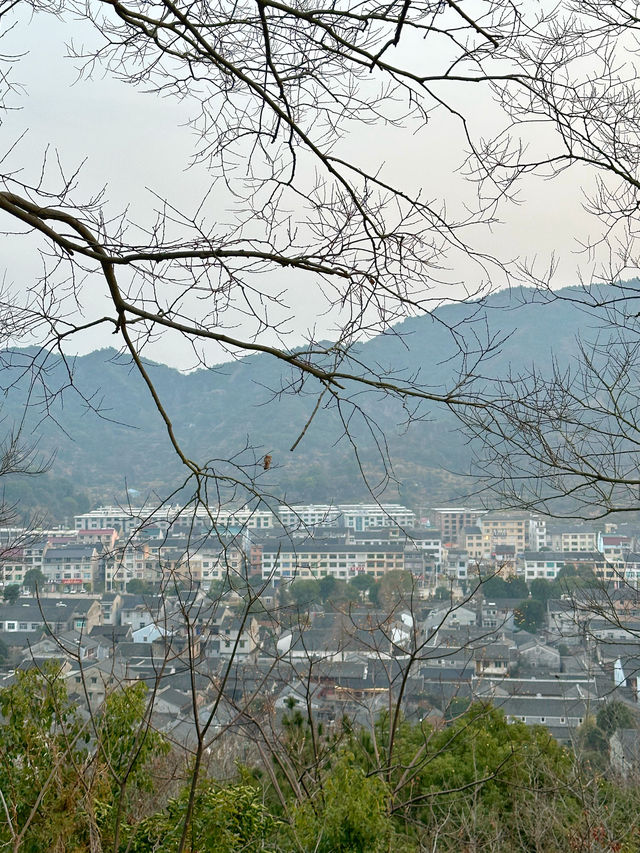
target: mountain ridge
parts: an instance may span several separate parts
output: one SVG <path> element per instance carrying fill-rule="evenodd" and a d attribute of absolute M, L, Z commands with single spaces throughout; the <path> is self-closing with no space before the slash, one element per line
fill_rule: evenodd
<path fill-rule="evenodd" d="M 292 454 L 291 450 L 312 414 L 322 387 L 314 377 L 305 377 L 268 355 L 252 353 L 237 360 L 184 373 L 170 366 L 144 360 L 186 453 L 197 461 L 234 458 L 235 470 L 259 474 L 268 490 L 294 501 L 362 500 L 370 496 L 358 469 L 366 470 L 377 497 L 413 503 L 453 500 L 468 488 L 463 477 L 469 465 L 469 451 L 452 415 L 427 402 L 407 403 L 373 392 L 359 392 L 341 408 L 321 409 Z M 39 453 L 56 453 L 51 472 L 87 489 L 96 501 L 123 495 L 127 487 L 162 495 L 178 486 L 186 474 L 169 442 L 167 431 L 140 376 L 117 350 L 109 348 L 70 358 L 66 365 L 53 355 L 30 348 L 8 350 L 0 354 L 0 386 L 5 393 L 2 414 L 7 431 L 21 423 L 25 440 L 38 442 Z M 417 379 L 423 388 L 443 391 L 461 371 L 473 367 L 478 381 L 536 367 L 548 370 L 553 358 L 567 363 L 578 357 L 578 339 L 593 327 L 597 313 L 581 311 L 570 299 L 575 289 L 560 291 L 553 300 L 535 300 L 534 291 L 516 289 L 497 293 L 480 302 L 444 305 L 433 313 L 405 319 L 385 333 L 355 346 L 344 367 L 366 361 L 383 377 L 390 373 L 405 381 Z M 392 479 L 380 459 L 377 444 L 387 441 L 397 480 Z M 273 456 L 273 470 L 262 474 L 260 464 L 266 454 Z M 347 420 L 359 455 L 343 434 Z M 485 363 L 475 361 L 483 348 L 490 352 Z M 221 461 L 214 466 L 222 472 L 232 470 Z M 36 359 L 35 383 L 28 363 Z M 463 335 L 469 346 L 466 355 L 460 346 Z M 346 395 L 352 394 L 357 386 L 347 383 Z M 285 392 L 292 384 L 297 393 Z"/>

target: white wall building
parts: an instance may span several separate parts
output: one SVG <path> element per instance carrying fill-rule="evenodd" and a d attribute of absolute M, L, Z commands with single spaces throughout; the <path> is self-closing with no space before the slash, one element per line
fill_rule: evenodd
<path fill-rule="evenodd" d="M 303 505 L 295 506 L 279 505 L 278 516 L 282 524 L 289 529 L 320 525 L 332 527 L 344 527 L 358 531 L 387 527 L 396 525 L 405 528 L 414 528 L 416 521 L 414 512 L 398 504 L 337 504 L 333 505 Z"/>

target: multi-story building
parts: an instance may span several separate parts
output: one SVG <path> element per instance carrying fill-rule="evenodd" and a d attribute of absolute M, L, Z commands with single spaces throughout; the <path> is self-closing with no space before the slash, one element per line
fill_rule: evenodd
<path fill-rule="evenodd" d="M 401 505 L 393 504 L 339 504 L 337 505 L 307 505 L 293 506 L 281 505 L 278 509 L 278 517 L 282 525 L 288 529 L 319 526 L 344 527 L 357 531 L 395 526 L 412 529 L 416 521 L 414 512 Z"/>
<path fill-rule="evenodd" d="M 4 585 L 22 584 L 25 573 L 34 566 L 24 564 L 24 549 L 17 547 L 5 550 L 2 564 L 0 568 L 0 578 Z"/>
<path fill-rule="evenodd" d="M 394 526 L 409 529 L 415 527 L 415 514 L 405 507 L 395 504 L 342 504 L 338 505 L 301 505 L 297 506 L 279 505 L 277 513 L 267 510 L 245 507 L 234 509 L 217 506 L 179 507 L 175 506 L 149 507 L 123 507 L 105 506 L 84 514 L 75 516 L 75 530 L 100 530 L 113 527 L 123 536 L 142 530 L 153 531 L 156 536 L 164 532 L 176 535 L 182 532 L 221 530 L 236 534 L 241 530 L 271 530 L 278 527 L 284 527 L 291 530 L 319 526 L 344 527 L 359 531 Z"/>
<path fill-rule="evenodd" d="M 442 571 L 452 579 L 463 581 L 468 578 L 470 562 L 473 563 L 476 561 L 470 561 L 468 553 L 465 550 L 453 547 L 443 549 L 443 556 Z M 473 568 L 477 568 L 476 564 Z"/>
<path fill-rule="evenodd" d="M 597 549 L 606 559 L 613 561 L 621 561 L 632 549 L 632 539 L 628 536 L 613 534 L 598 534 Z"/>
<path fill-rule="evenodd" d="M 515 553 L 522 553 L 525 549 L 537 551 L 545 547 L 547 542 L 546 521 L 540 517 L 522 513 L 516 514 L 488 513 L 478 518 L 477 524 L 465 527 L 458 533 L 458 544 L 468 552 L 470 558 L 477 560 L 499 559 L 500 553 L 504 553 L 504 548 L 514 549 Z"/>
<path fill-rule="evenodd" d="M 222 658 L 233 655 L 236 659 L 243 659 L 256 652 L 259 644 L 259 625 L 255 617 L 251 616 L 246 620 L 226 609 L 223 614 L 222 618 L 210 627 L 209 640 L 219 644 L 219 653 Z"/>
<path fill-rule="evenodd" d="M 461 507 L 444 507 L 431 509 L 431 512 L 434 519 L 435 527 L 441 531 L 443 543 L 457 543 L 460 534 L 464 528 L 477 526 L 480 518 L 486 514 L 486 510 Z"/>
<path fill-rule="evenodd" d="M 569 567 L 591 569 L 597 578 L 605 580 L 614 580 L 623 578 L 624 567 L 620 564 L 612 563 L 605 559 L 601 553 L 581 551 L 571 552 L 549 552 L 525 552 L 523 556 L 525 579 L 529 581 L 538 578 L 552 580 L 556 578 L 561 569 Z"/>
<path fill-rule="evenodd" d="M 492 513 L 483 516 L 480 520 L 486 557 L 494 554 L 498 545 L 513 545 L 517 552 L 523 552 L 529 545 L 530 524 L 531 518 L 529 514 L 514 514 Z"/>
<path fill-rule="evenodd" d="M 157 584 L 170 577 L 181 583 L 208 588 L 212 582 L 223 579 L 228 572 L 246 575 L 248 561 L 243 549 L 237 546 L 233 540 L 226 544 L 216 537 L 212 537 L 207 540 L 194 544 L 185 539 L 177 538 L 143 541 L 129 541 L 112 551 L 105 561 L 105 587 L 107 591 L 126 590 L 128 583 L 134 579 Z"/>
<path fill-rule="evenodd" d="M 329 576 L 347 580 L 359 573 L 366 573 L 376 577 L 381 577 L 391 570 L 404 570 L 404 546 L 399 543 L 372 546 L 337 543 L 333 545 L 310 541 L 293 545 L 286 540 L 282 542 L 274 541 L 264 543 L 262 553 L 262 576 L 264 580 L 270 579 L 317 578 Z"/>
<path fill-rule="evenodd" d="M 398 527 L 388 527 L 363 531 L 347 530 L 346 543 L 371 546 L 376 545 L 385 545 L 389 543 L 402 543 L 407 551 L 417 551 L 423 554 L 424 562 L 437 571 L 440 567 L 442 560 L 442 539 L 439 531 L 430 529 L 414 529 L 406 531 Z"/>
<path fill-rule="evenodd" d="M 596 531 L 582 530 L 563 531 L 560 535 L 560 550 L 564 552 L 583 551 L 594 551 L 598 550 L 598 535 Z"/>
<path fill-rule="evenodd" d="M 231 511 L 215 506 L 184 507 L 173 505 L 164 505 L 156 507 L 149 506 L 135 507 L 104 506 L 87 513 L 76 515 L 74 519 L 76 530 L 100 531 L 109 528 L 115 528 L 121 537 L 143 532 L 148 537 L 159 537 L 170 532 L 173 536 L 182 533 L 197 534 L 233 524 L 239 527 L 271 527 L 273 522 L 273 513 L 266 511 L 259 511 L 248 508 Z"/>
<path fill-rule="evenodd" d="M 488 556 L 485 546 L 482 530 L 480 526 L 476 525 L 466 527 L 458 534 L 458 539 L 462 548 L 466 551 L 470 559 L 475 561 L 482 560 Z"/>
<path fill-rule="evenodd" d="M 537 515 L 531 515 L 529 518 L 529 529 L 527 545 L 528 549 L 538 551 L 544 548 L 548 547 L 549 541 L 547 527 L 545 518 Z"/>
<path fill-rule="evenodd" d="M 508 547 L 514 549 L 516 554 L 521 553 L 526 549 L 537 551 L 547 546 L 546 520 L 541 517 L 524 513 L 486 513 L 478 518 L 477 523 L 463 528 L 458 537 L 458 543 L 475 559 L 496 559 L 501 548 Z"/>
<path fill-rule="evenodd" d="M 147 543 L 139 543 L 128 541 L 126 543 L 113 549 L 105 557 L 105 591 L 110 592 L 121 590 L 126 590 L 127 583 L 134 579 L 148 581 L 159 581 L 158 573 L 154 571 L 154 565 Z"/>
<path fill-rule="evenodd" d="M 103 506 L 93 511 L 75 516 L 74 520 L 76 530 L 101 530 L 112 528 L 118 531 L 119 535 L 124 536 L 136 530 L 140 525 L 142 520 L 148 518 L 149 511 L 139 507 L 124 508 L 117 506 Z"/>
<path fill-rule="evenodd" d="M 70 588 L 83 588 L 88 591 L 92 590 L 98 578 L 99 562 L 99 554 L 97 548 L 93 544 L 83 545 L 72 544 L 48 546 L 44 553 L 42 564 L 42 570 L 47 582 Z"/>
<path fill-rule="evenodd" d="M 31 570 L 41 571 L 47 582 L 66 589 L 83 587 L 87 590 L 93 589 L 100 576 L 100 552 L 103 546 L 98 543 L 79 541 L 74 531 L 64 535 L 58 531 L 54 531 L 44 536 L 36 538 L 25 537 L 24 543 L 19 547 L 7 548 L 2 555 L 2 561 L 0 567 L 0 578 L 6 585 L 23 583 L 26 575 Z"/>
<path fill-rule="evenodd" d="M 113 549 L 118 538 L 117 532 L 114 528 L 90 529 L 76 529 L 75 538 L 79 544 L 102 544 L 107 551 Z"/>
<path fill-rule="evenodd" d="M 44 535 L 28 540 L 22 545 L 20 549 L 22 553 L 22 567 L 21 571 L 24 573 L 30 569 L 36 569 L 42 571 L 42 565 L 45 552 L 48 546 L 48 538 Z"/>

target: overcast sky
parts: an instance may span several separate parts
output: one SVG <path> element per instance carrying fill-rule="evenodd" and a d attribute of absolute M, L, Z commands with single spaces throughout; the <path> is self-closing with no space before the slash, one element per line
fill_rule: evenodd
<path fill-rule="evenodd" d="M 91 41 L 92 31 L 81 22 L 63 23 L 48 15 L 22 20 L 0 43 L 3 54 L 25 54 L 15 66 L 11 77 L 25 88 L 7 102 L 16 109 L 3 115 L 2 144 L 5 152 L 25 130 L 26 134 L 4 165 L 23 168 L 20 178 L 35 182 L 47 147 L 50 158 L 57 155 L 68 173 L 85 160 L 80 179 L 81 193 L 91 195 L 105 185 L 109 210 L 118 212 L 128 206 L 132 217 L 147 221 L 157 202 L 149 189 L 187 210 L 201 196 L 209 178 L 202 167 L 187 168 L 194 144 L 193 131 L 186 127 L 190 104 L 146 94 L 96 73 L 92 80 L 79 80 L 75 62 L 64 58 L 68 40 Z M 575 237 L 589 232 L 592 226 L 582 211 L 583 193 L 576 175 L 568 175 L 553 183 L 534 181 L 523 183 L 519 206 L 511 207 L 502 224 L 482 236 L 481 248 L 510 257 L 536 258 L 542 270 L 554 254 L 562 261 L 554 283 L 558 286 L 576 283 L 579 274 L 589 280 L 593 261 L 577 255 Z M 454 171 L 464 154 L 452 132 L 452 126 L 443 121 L 424 134 L 413 135 L 399 130 L 365 127 L 354 132 L 344 145 L 361 150 L 371 162 L 384 162 L 386 173 L 411 190 L 420 184 L 427 197 L 446 199 L 450 209 L 463 204 L 468 190 Z M 297 287 L 295 272 L 272 281 L 272 286 L 289 288 L 291 345 L 303 341 L 307 329 L 315 327 L 317 336 L 333 336 L 334 318 L 321 315 L 321 303 Z M 1 236 L 0 267 L 8 282 L 19 288 L 34 278 L 41 269 L 38 240 Z M 147 355 L 186 370 L 194 361 L 187 348 L 168 338 L 157 342 Z M 80 353 L 113 344 L 113 337 L 106 331 L 76 338 L 70 348 Z M 491 111 L 476 92 L 469 90 L 467 104 L 479 130 L 490 121 Z M 100 310 L 103 282 L 98 278 L 86 297 L 87 316 Z M 463 280 L 474 271 L 453 269 L 450 277 Z M 0 228 L 10 225 L 0 219 Z"/>

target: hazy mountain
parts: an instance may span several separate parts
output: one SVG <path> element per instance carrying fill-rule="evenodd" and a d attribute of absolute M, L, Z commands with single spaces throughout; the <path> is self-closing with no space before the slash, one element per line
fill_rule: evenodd
<path fill-rule="evenodd" d="M 164 365 L 149 364 L 150 373 L 185 452 L 197 461 L 232 458 L 257 473 L 266 452 L 273 456 L 273 469 L 260 477 L 275 493 L 293 500 L 323 501 L 338 498 L 345 501 L 367 498 L 351 444 L 344 436 L 344 423 L 348 421 L 361 463 L 375 487 L 386 482 L 377 444 L 386 437 L 400 487 L 389 484 L 384 497 L 416 503 L 448 500 L 465 491 L 458 476 L 468 469 L 469 451 L 455 421 L 447 411 L 427 403 L 410 410 L 418 422 L 407 425 L 407 413 L 398 402 L 374 392 L 358 393 L 354 400 L 377 425 L 356 413 L 351 405 L 322 407 L 293 454 L 290 450 L 313 410 L 321 387 L 311 378 L 300 387 L 300 375 L 268 356 L 258 355 L 185 375 Z M 23 420 L 22 436 L 37 443 L 41 455 L 55 454 L 51 475 L 62 476 L 97 499 L 122 498 L 125 488 L 163 493 L 179 484 L 185 473 L 169 444 L 167 430 L 137 372 L 114 350 L 101 350 L 64 364 L 52 354 L 25 349 L 3 352 L 0 385 L 4 389 L 3 428 L 7 433 Z M 459 372 L 474 364 L 478 353 L 489 348 L 491 354 L 473 370 L 479 376 L 502 376 L 537 365 L 548 369 L 552 355 L 562 362 L 577 356 L 577 336 L 596 336 L 601 320 L 567 300 L 537 301 L 531 291 L 515 290 L 494 295 L 483 303 L 444 306 L 432 316 L 413 317 L 397 325 L 391 331 L 359 346 L 344 371 L 360 372 L 359 361 L 374 366 L 378 373 L 438 391 L 450 386 Z M 214 464 L 218 471 L 234 471 L 224 462 Z M 462 337 L 468 352 L 466 362 L 460 351 Z M 37 371 L 28 369 L 34 357 Z M 347 395 L 356 389 L 347 383 Z"/>

